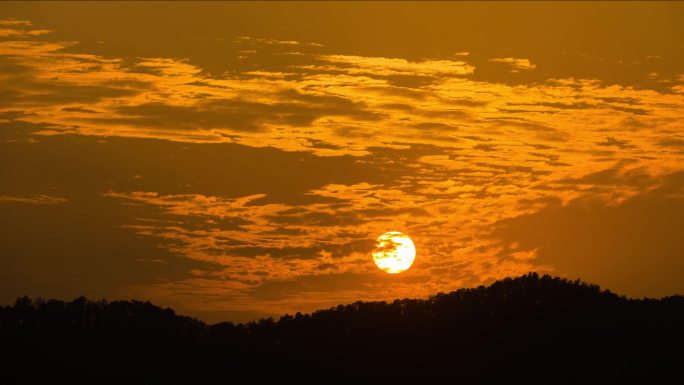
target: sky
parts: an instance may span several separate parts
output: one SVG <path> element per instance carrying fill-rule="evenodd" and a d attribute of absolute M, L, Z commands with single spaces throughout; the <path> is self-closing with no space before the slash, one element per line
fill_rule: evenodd
<path fill-rule="evenodd" d="M 142 299 L 212 322 L 237 321 L 319 309 L 360 300 L 420 298 L 535 271 L 590 282 L 631 297 L 657 297 L 684 292 L 684 46 L 684 2 L 481 2 L 276 2 L 183 2 L 123 3 L 2 2 L 0 12 L 0 303 L 9 304 L 22 295 L 45 298 Z M 388 274 L 375 267 L 371 255 L 377 237 L 390 230 L 410 235 L 418 252 L 414 265 L 402 274 Z"/>

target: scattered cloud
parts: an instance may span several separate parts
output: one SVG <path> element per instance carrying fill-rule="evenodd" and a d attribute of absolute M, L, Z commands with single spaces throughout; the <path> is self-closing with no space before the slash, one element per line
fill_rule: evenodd
<path fill-rule="evenodd" d="M 9 281 L 4 299 L 29 291 L 29 282 L 42 282 L 39 293 L 47 293 L 137 296 L 201 313 L 265 314 L 309 310 L 355 299 L 381 299 L 426 295 L 539 269 L 594 280 L 626 293 L 670 294 L 677 287 L 678 255 L 666 251 L 682 249 L 677 238 L 681 203 L 682 125 L 684 101 L 674 86 L 667 90 L 630 86 L 577 75 L 521 81 L 494 81 L 478 74 L 486 66 L 521 72 L 506 79 L 540 75 L 532 61 L 512 56 L 486 60 L 475 50 L 422 59 L 364 54 L 301 41 L 259 37 L 215 38 L 222 49 L 205 61 L 181 55 L 124 54 L 108 44 L 63 41 L 25 20 L 1 20 L 0 63 L 0 164 L 3 261 L 12 258 L 2 278 Z M 394 229 L 412 236 L 419 254 L 414 267 L 391 282 L 368 257 L 378 235 Z M 209 71 L 210 60 L 229 62 L 231 71 Z M 31 267 L 43 264 L 55 271 L 33 272 Z M 659 273 L 671 274 L 653 286 Z M 645 271 L 642 281 L 634 274 Z"/>
<path fill-rule="evenodd" d="M 0 31 L 0 38 L 15 37 L 21 37 L 38 36 L 47 34 L 53 31 L 42 29 L 28 30 L 6 29 L 2 28 Z"/>
<path fill-rule="evenodd" d="M 0 19 L 0 26 L 8 26 L 15 27 L 26 26 L 28 27 L 33 26 L 32 22 L 28 21 L 29 20 L 9 19 Z"/>
<path fill-rule="evenodd" d="M 617 147 L 621 149 L 626 149 L 634 146 L 628 143 L 630 142 L 626 140 L 620 140 L 615 138 L 611 136 L 609 136 L 603 141 L 595 143 L 600 146 L 613 146 Z"/>
<path fill-rule="evenodd" d="M 351 74 L 359 74 L 368 73 L 386 76 L 397 75 L 428 76 L 465 75 L 471 74 L 475 68 L 463 61 L 439 60 L 407 61 L 409 60 L 398 58 L 370 57 L 347 55 L 325 55 L 319 57 L 322 61 L 331 63 L 337 66 L 342 66 L 341 69 Z"/>
<path fill-rule="evenodd" d="M 531 63 L 530 59 L 518 58 L 507 57 L 505 58 L 498 58 L 490 59 L 489 62 L 501 63 L 506 64 L 512 67 L 511 72 L 525 71 L 529 70 L 533 70 L 537 68 L 535 64 Z"/>
<path fill-rule="evenodd" d="M 49 196 L 50 195 L 37 194 L 29 196 L 20 196 L 0 195 L 0 204 L 5 203 L 15 203 L 36 204 L 40 205 L 47 204 L 56 204 L 65 202 L 67 200 L 65 198 Z"/>
<path fill-rule="evenodd" d="M 245 36 L 240 36 L 236 38 L 236 41 L 240 43 L 249 42 L 253 42 L 271 45 L 297 46 L 302 45 L 308 46 L 321 47 L 323 44 L 315 43 L 303 43 L 298 41 L 290 40 L 283 40 L 268 38 L 264 38 Z"/>

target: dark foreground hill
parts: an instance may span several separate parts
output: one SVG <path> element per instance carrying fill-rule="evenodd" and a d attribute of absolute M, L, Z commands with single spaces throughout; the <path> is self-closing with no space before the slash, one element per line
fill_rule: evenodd
<path fill-rule="evenodd" d="M 269 319 L 247 324 L 218 323 L 212 326 L 145 302 L 91 302 L 82 297 L 71 302 L 18 300 L 14 306 L 0 308 L 0 383 L 117 383 L 121 384 L 154 383 L 317 383 L 440 383 L 464 384 L 541 383 L 548 384 L 651 383 L 680 382 L 684 371 L 684 297 L 677 296 L 654 300 L 628 299 L 577 281 L 530 274 L 518 278 L 499 281 L 488 287 L 464 289 L 423 300 L 408 299 L 391 302 L 359 302 L 306 315 L 286 316 L 277 321 Z"/>

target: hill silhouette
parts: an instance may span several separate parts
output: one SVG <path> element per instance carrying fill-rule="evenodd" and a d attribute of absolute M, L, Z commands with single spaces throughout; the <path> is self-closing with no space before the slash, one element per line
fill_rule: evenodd
<path fill-rule="evenodd" d="M 278 320 L 264 319 L 246 324 L 220 323 L 211 325 L 141 301 L 92 302 L 83 297 L 71 301 L 18 299 L 14 305 L 0 308 L 0 383 L 148 383 L 320 383 L 462 383 L 467 384 L 528 383 L 664 383 L 667 378 L 680 378 L 684 364 L 684 297 L 675 296 L 658 299 L 629 299 L 585 283 L 531 273 L 517 278 L 500 280 L 491 285 L 434 295 L 427 299 L 404 299 L 391 302 L 357 302 L 307 314 L 285 315 Z"/>

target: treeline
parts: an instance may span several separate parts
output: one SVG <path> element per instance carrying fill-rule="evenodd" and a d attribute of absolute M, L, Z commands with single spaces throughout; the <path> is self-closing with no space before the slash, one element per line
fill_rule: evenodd
<path fill-rule="evenodd" d="M 684 297 L 677 296 L 660 299 L 628 299 L 588 284 L 532 273 L 517 278 L 498 281 L 491 285 L 438 294 L 427 299 L 404 299 L 391 302 L 357 302 L 307 314 L 290 315 L 243 324 L 225 322 L 211 325 L 141 301 L 92 302 L 83 297 L 70 302 L 20 299 L 12 306 L 0 307 L 0 383 L 164 383 L 241 383 L 286 382 L 327 384 L 360 382 L 439 383 L 575 383 L 664 382 L 670 378 L 680 378 L 684 365 Z"/>

